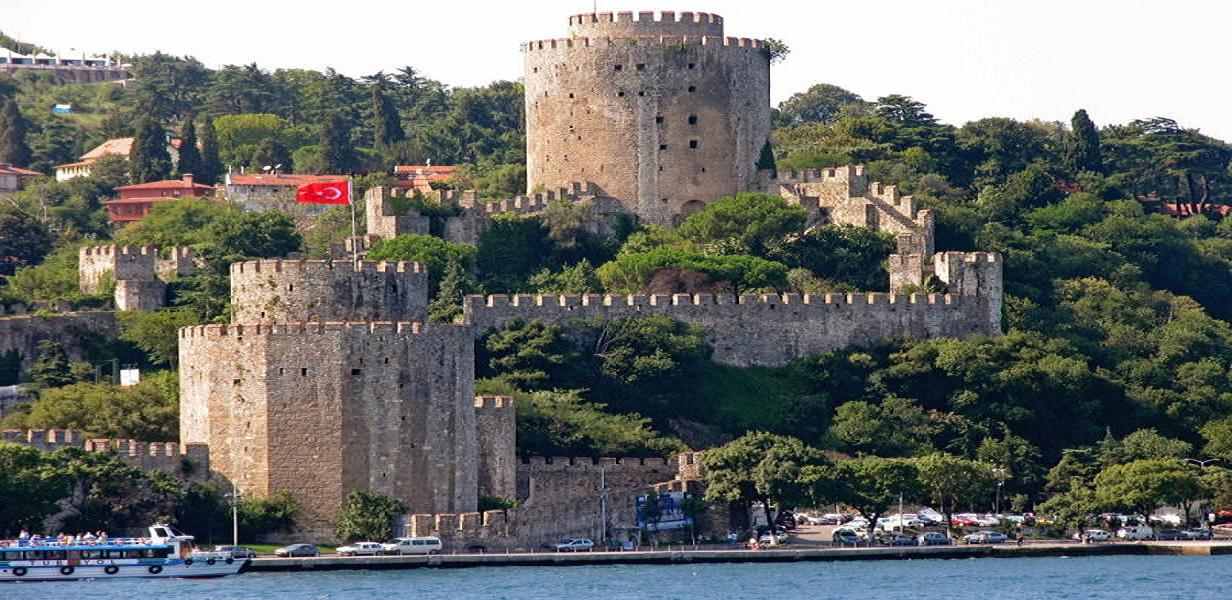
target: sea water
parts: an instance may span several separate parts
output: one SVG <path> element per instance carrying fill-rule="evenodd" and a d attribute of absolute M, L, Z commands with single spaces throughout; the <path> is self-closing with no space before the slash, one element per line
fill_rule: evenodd
<path fill-rule="evenodd" d="M 1232 557 L 1125 556 L 1069 558 L 1002 558 L 641 566 L 511 567 L 274 573 L 252 573 L 212 580 L 131 580 L 0 584 L 0 600 L 40 599 L 361 600 L 400 598 L 429 600 L 468 598 L 503 600 L 582 598 L 593 600 L 753 599 L 760 600 L 816 599 L 876 599 L 949 600 L 998 598 L 1015 599 L 1232 599 L 1232 585 L 1225 578 L 1232 568 Z"/>

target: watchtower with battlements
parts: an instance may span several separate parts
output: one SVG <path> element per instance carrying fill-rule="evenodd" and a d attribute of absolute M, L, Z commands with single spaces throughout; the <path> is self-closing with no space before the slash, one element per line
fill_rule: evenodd
<path fill-rule="evenodd" d="M 420 263 L 337 260 L 286 260 L 274 259 L 239 262 L 231 264 L 231 299 L 234 320 L 239 323 L 285 321 L 310 321 L 425 320 L 428 301 L 428 272 Z"/>
<path fill-rule="evenodd" d="M 770 132 L 769 54 L 762 40 L 725 37 L 723 19 L 714 13 L 666 12 L 583 13 L 569 18 L 568 38 L 531 41 L 524 45 L 528 189 L 555 188 L 576 181 L 592 182 L 601 196 L 614 197 L 645 222 L 670 225 L 717 198 L 749 189 L 757 177 L 756 163 Z"/>

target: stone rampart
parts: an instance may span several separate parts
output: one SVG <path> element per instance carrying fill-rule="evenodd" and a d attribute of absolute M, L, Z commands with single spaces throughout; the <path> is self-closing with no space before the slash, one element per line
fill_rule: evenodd
<path fill-rule="evenodd" d="M 662 11 L 657 14 L 650 11 L 642 12 L 596 12 L 572 15 L 569 18 L 569 34 L 573 37 L 626 37 L 672 35 L 705 36 L 723 36 L 723 20 L 721 16 L 712 13 Z"/>
<path fill-rule="evenodd" d="M 513 499 L 516 494 L 516 411 L 513 397 L 503 396 L 477 396 L 474 402 L 477 426 L 478 458 L 478 492 L 480 496 L 508 499 Z"/>
<path fill-rule="evenodd" d="M 657 313 L 702 327 L 717 362 L 738 366 L 781 366 L 794 359 L 852 346 L 866 346 L 889 340 L 1000 334 L 1000 289 L 995 290 L 996 319 L 994 327 L 986 296 L 967 294 L 894 295 L 877 293 L 806 295 L 688 295 L 563 295 L 469 296 L 464 299 L 465 322 L 474 325 L 476 336 L 516 320 L 560 323 L 582 319 L 610 320 Z M 986 289 L 993 294 L 994 284 L 989 280 Z"/>
<path fill-rule="evenodd" d="M 360 261 L 356 263 L 347 260 L 258 260 L 232 263 L 231 268 L 231 301 L 233 309 L 233 322 L 313 321 L 422 320 L 426 318 L 429 273 L 420 263 Z"/>
<path fill-rule="evenodd" d="M 203 444 L 182 444 L 171 442 L 145 442 L 128 439 L 95 438 L 74 430 L 4 430 L 0 435 L 2 441 L 34 448 L 48 453 L 65 448 L 74 448 L 89 452 L 103 453 L 111 452 L 127 464 L 145 470 L 155 470 L 186 478 L 203 479 L 209 476 L 209 447 Z"/>
<path fill-rule="evenodd" d="M 196 257 L 190 248 L 174 247 L 162 252 L 155 246 L 128 246 L 102 245 L 98 246 L 85 246 L 79 249 L 78 264 L 80 291 L 87 294 L 98 294 L 104 292 L 105 283 L 109 281 L 115 283 L 114 304 L 118 310 L 151 310 L 165 306 L 166 288 L 163 282 L 194 273 Z"/>
<path fill-rule="evenodd" d="M 479 472 L 473 387 L 473 336 L 466 327 L 405 322 L 313 322 L 192 326 L 179 330 L 181 441 L 210 445 L 212 468 L 249 494 L 262 497 L 281 490 L 290 493 L 303 509 L 299 522 L 303 534 L 331 540 L 337 511 L 350 491 L 364 489 L 404 500 L 412 512 L 463 512 L 477 508 Z"/>
<path fill-rule="evenodd" d="M 33 314 L 0 317 L 0 353 L 15 352 L 20 356 L 22 373 L 29 369 L 38 355 L 38 344 L 44 340 L 52 340 L 60 343 L 72 360 L 83 360 L 88 348 L 98 341 L 115 337 L 118 333 L 114 312 L 108 311 L 64 313 L 45 316 Z"/>

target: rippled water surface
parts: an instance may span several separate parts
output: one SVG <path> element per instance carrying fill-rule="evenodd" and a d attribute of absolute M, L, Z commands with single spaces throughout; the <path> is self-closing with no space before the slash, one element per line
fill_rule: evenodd
<path fill-rule="evenodd" d="M 512 600 L 562 598 L 662 600 L 712 598 L 746 598 L 760 600 L 811 599 L 910 598 L 914 600 L 1006 599 L 1232 599 L 1232 587 L 1225 578 L 1232 568 L 1232 557 L 1117 557 L 875 561 L 867 562 L 661 566 L 526 567 L 258 574 L 252 573 L 215 580 L 155 580 L 0 584 L 0 599 L 164 599 L 199 598 L 205 600 L 342 600 L 479 598 Z"/>

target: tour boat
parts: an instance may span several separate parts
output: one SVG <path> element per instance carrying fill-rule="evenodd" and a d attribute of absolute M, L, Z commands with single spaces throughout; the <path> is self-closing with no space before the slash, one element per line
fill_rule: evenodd
<path fill-rule="evenodd" d="M 0 542 L 0 581 L 48 581 L 88 579 L 177 577 L 190 578 L 216 577 L 239 574 L 249 561 L 235 559 L 228 553 L 193 551 L 193 536 L 184 535 L 167 525 L 157 524 L 148 528 L 149 536 L 144 538 L 109 538 L 64 540 L 35 538 Z"/>

